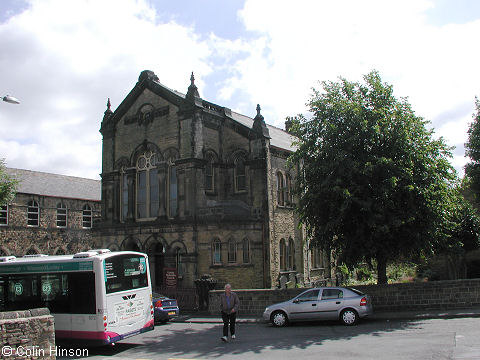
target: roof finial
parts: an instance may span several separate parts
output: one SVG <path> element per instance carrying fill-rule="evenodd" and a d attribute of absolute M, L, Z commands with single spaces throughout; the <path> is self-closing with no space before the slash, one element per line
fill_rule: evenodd
<path fill-rule="evenodd" d="M 111 111 L 111 105 L 110 98 L 108 98 L 107 105 L 107 110 L 110 111 Z"/>
<path fill-rule="evenodd" d="M 259 104 L 258 103 L 256 109 L 257 113 L 257 117 L 258 116 L 262 115 L 260 114 L 261 108 Z"/>
<path fill-rule="evenodd" d="M 193 71 L 192 71 L 190 79 L 191 81 L 191 85 L 194 85 L 194 80 L 195 80 Z"/>

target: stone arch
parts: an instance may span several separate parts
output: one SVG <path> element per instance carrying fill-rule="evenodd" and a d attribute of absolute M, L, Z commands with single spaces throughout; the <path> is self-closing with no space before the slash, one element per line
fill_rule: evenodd
<path fill-rule="evenodd" d="M 57 247 L 53 252 L 54 255 L 66 255 L 67 253 L 67 251 L 65 247 L 61 246 Z"/>
<path fill-rule="evenodd" d="M 11 251 L 6 247 L 2 245 L 1 247 L 0 245 L 0 256 L 9 256 L 11 255 Z"/>
<path fill-rule="evenodd" d="M 134 165 L 131 165 L 130 161 L 127 157 L 123 156 L 119 158 L 115 163 L 114 169 L 117 170 L 119 170 L 123 168 L 127 168 Z"/>
<path fill-rule="evenodd" d="M 174 161 L 178 159 L 179 157 L 179 152 L 176 148 L 173 147 L 167 148 L 164 153 L 164 157 L 165 161 L 172 160 Z"/>
<path fill-rule="evenodd" d="M 117 243 L 113 242 L 115 243 L 110 243 L 110 244 L 106 246 L 106 248 L 112 251 L 120 251 L 120 247 Z"/>
<path fill-rule="evenodd" d="M 29 247 L 25 253 L 25 255 L 33 255 L 40 254 L 41 252 L 39 248 L 35 245 L 33 245 Z"/>
<path fill-rule="evenodd" d="M 137 251 L 141 252 L 143 251 L 143 247 L 140 241 L 140 240 L 137 239 L 131 236 L 127 236 L 122 242 L 120 246 L 120 249 L 124 250 Z"/>
<path fill-rule="evenodd" d="M 163 284 L 163 270 L 165 267 L 165 256 L 167 245 L 166 241 L 156 233 L 148 238 L 145 243 L 145 251 L 149 257 L 149 262 L 152 285 L 155 287 L 161 287 Z"/>
<path fill-rule="evenodd" d="M 131 156 L 130 161 L 131 166 L 135 166 L 138 158 L 140 156 L 144 153 L 149 151 L 156 154 L 156 161 L 157 163 L 163 161 L 164 161 L 164 157 L 161 152 L 159 147 L 155 144 L 151 142 L 149 142 L 145 140 L 143 143 L 136 147 Z"/>

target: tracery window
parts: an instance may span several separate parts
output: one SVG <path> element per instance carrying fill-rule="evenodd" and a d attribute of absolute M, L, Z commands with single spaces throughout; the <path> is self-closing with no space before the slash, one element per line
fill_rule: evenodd
<path fill-rule="evenodd" d="M 215 190 L 215 183 L 214 185 L 215 179 L 214 172 L 214 168 L 213 163 L 214 165 L 214 160 L 213 156 L 209 155 L 206 159 L 207 161 L 205 171 L 205 191 L 212 192 Z"/>
<path fill-rule="evenodd" d="M 277 176 L 277 202 L 278 206 L 284 206 L 285 204 L 285 193 L 284 178 L 282 173 L 278 171 Z"/>
<path fill-rule="evenodd" d="M 154 218 L 158 216 L 159 204 L 159 188 L 158 171 L 156 167 L 156 154 L 152 152 L 148 151 L 139 156 L 137 160 L 137 188 L 136 205 L 137 219 L 143 219 Z M 127 190 L 127 197 L 128 195 L 128 188 Z"/>
<path fill-rule="evenodd" d="M 121 194 L 120 199 L 121 205 L 121 220 L 124 221 L 127 219 L 128 215 L 128 209 L 129 205 L 128 200 L 128 176 L 123 168 L 122 167 L 121 174 L 121 180 L 120 178 L 121 183 L 120 188 L 121 186 Z"/>
<path fill-rule="evenodd" d="M 244 238 L 242 243 L 243 257 L 243 263 L 245 264 L 250 263 L 250 243 L 248 238 Z"/>
<path fill-rule="evenodd" d="M 221 243 L 219 239 L 215 239 L 212 244 L 212 263 L 215 265 L 221 264 Z"/>
<path fill-rule="evenodd" d="M 232 264 L 237 262 L 237 245 L 235 240 L 234 239 L 230 239 L 228 242 L 228 263 Z"/>
<path fill-rule="evenodd" d="M 173 159 L 169 159 L 168 164 L 168 182 L 167 186 L 168 190 L 167 196 L 168 202 L 168 216 L 172 218 L 178 214 L 178 188 L 177 169 L 175 163 Z"/>

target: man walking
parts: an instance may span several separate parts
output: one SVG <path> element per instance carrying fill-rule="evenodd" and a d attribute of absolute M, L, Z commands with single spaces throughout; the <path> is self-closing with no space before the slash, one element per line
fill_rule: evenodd
<path fill-rule="evenodd" d="M 240 302 L 237 294 L 231 291 L 231 284 L 226 284 L 224 293 L 220 295 L 221 309 L 222 319 L 224 324 L 223 329 L 223 337 L 220 339 L 225 342 L 228 340 L 228 330 L 230 327 L 231 340 L 235 339 L 235 327 L 236 317 Z"/>

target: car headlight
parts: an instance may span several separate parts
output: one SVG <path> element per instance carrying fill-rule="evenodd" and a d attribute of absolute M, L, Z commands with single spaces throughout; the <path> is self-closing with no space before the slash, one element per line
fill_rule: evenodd
<path fill-rule="evenodd" d="M 269 312 L 269 308 L 267 307 L 266 307 L 264 312 Z"/>

